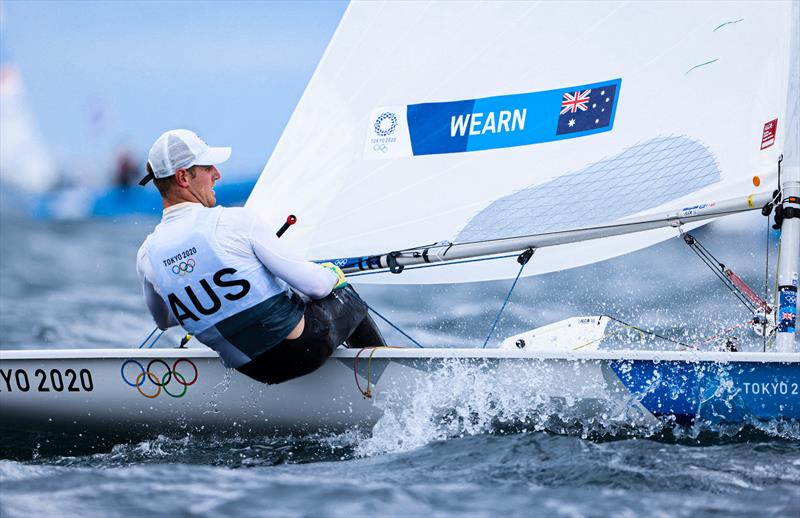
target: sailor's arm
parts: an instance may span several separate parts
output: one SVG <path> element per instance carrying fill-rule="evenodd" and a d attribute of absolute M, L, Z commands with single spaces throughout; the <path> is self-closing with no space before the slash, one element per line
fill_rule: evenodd
<path fill-rule="evenodd" d="M 148 280 L 148 276 L 145 271 L 150 267 L 146 257 L 141 252 L 137 257 L 137 272 L 142 280 L 143 288 L 143 293 L 146 305 L 154 320 L 159 329 L 163 330 L 178 325 L 172 314 L 161 296 L 156 292 L 152 283 Z"/>
<path fill-rule="evenodd" d="M 159 329 L 163 330 L 178 325 L 178 322 L 176 321 L 161 297 L 157 293 L 151 283 L 143 278 L 143 291 L 146 305 Z"/>
<path fill-rule="evenodd" d="M 305 260 L 278 239 L 275 234 L 275 230 L 268 228 L 258 217 L 253 217 L 249 235 L 250 242 L 257 257 L 272 273 L 286 282 L 296 290 L 313 299 L 320 299 L 328 295 L 339 282 L 337 275 L 329 269 L 312 262 Z"/>

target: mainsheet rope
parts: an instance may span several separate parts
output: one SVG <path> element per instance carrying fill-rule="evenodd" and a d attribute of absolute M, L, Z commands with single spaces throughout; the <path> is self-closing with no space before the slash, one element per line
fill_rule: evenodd
<path fill-rule="evenodd" d="M 418 347 L 420 348 L 424 348 L 420 343 L 405 332 L 385 317 L 366 302 L 360 296 L 355 290 L 351 290 L 361 302 L 371 311 L 389 325 L 408 339 Z"/>
<path fill-rule="evenodd" d="M 495 319 L 481 348 L 485 348 L 494 332 L 503 312 L 507 305 L 522 273 L 534 252 L 534 249 L 531 248 L 519 255 L 518 260 L 521 266 L 501 307 L 497 314 Z"/>
<path fill-rule="evenodd" d="M 521 266 L 503 303 L 496 316 L 482 347 L 485 348 L 494 332 L 509 301 L 523 271 L 533 253 L 532 247 L 521 254 L 510 254 L 499 256 L 469 259 L 458 261 L 446 262 L 415 266 L 405 268 L 409 270 L 434 267 L 502 259 L 505 258 L 516 257 Z M 359 296 L 358 298 L 362 301 L 369 310 L 420 348 L 424 348 L 421 344 L 377 311 Z M 384 271 L 367 271 L 348 274 L 348 278 L 366 275 L 370 275 L 382 273 L 387 273 Z"/>

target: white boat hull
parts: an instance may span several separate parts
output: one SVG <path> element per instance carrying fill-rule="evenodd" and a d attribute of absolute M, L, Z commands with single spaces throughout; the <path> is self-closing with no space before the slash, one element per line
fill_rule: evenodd
<path fill-rule="evenodd" d="M 162 433 L 170 430 L 232 432 L 337 431 L 354 428 L 370 430 L 384 413 L 413 409 L 421 404 L 438 405 L 442 413 L 463 413 L 461 406 L 494 405 L 505 419 L 529 420 L 542 413 L 555 413 L 585 419 L 603 416 L 620 423 L 652 422 L 666 416 L 683 423 L 695 420 L 736 421 L 784 419 L 800 420 L 800 354 L 597 351 L 574 353 L 487 349 L 387 349 L 359 351 L 341 349 L 317 372 L 280 385 L 262 385 L 222 366 L 214 352 L 202 349 L 160 349 L 138 350 L 101 349 L 95 350 L 54 350 L 0 351 L 0 427 L 34 431 L 112 432 L 128 436 Z M 356 383 L 364 390 L 370 382 L 373 396 L 365 399 Z"/>
<path fill-rule="evenodd" d="M 0 359 L 0 426 L 17 430 L 41 431 L 106 432 L 132 436 L 173 430 L 231 432 L 337 431 L 354 428 L 369 430 L 385 414 L 435 400 L 443 412 L 460 412 L 459 401 L 472 405 L 488 404 L 512 409 L 511 418 L 524 421 L 542 413 L 567 413 L 576 417 L 614 416 L 615 421 L 633 424 L 667 416 L 687 423 L 697 418 L 725 421 L 800 419 L 800 354 L 597 351 L 580 353 L 461 349 L 386 349 L 361 351 L 341 349 L 317 372 L 279 385 L 262 385 L 222 366 L 214 352 L 202 349 L 160 349 L 138 350 L 99 349 L 95 350 L 1 351 Z M 366 389 L 369 378 L 374 396 L 367 400 L 357 386 Z"/>

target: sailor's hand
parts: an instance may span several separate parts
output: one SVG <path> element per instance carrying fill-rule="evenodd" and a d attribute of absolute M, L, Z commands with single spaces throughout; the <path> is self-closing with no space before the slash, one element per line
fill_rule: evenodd
<path fill-rule="evenodd" d="M 329 269 L 334 272 L 337 276 L 338 280 L 337 284 L 333 288 L 333 290 L 341 289 L 347 286 L 348 282 L 344 274 L 340 268 L 331 262 L 321 263 L 321 266 Z"/>

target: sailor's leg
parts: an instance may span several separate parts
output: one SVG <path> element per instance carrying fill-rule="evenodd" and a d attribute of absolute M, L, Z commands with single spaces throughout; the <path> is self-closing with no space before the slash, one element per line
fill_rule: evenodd
<path fill-rule="evenodd" d="M 309 311 L 313 311 L 317 316 L 317 320 L 321 326 L 325 326 L 325 330 L 316 330 L 317 334 L 324 334 L 334 349 L 344 343 L 349 347 L 375 347 L 385 345 L 379 329 L 368 313 L 368 308 L 352 287 L 352 286 L 335 291 L 323 299 L 311 301 L 306 308 L 307 328 Z"/>
<path fill-rule="evenodd" d="M 356 319 L 356 324 L 353 330 L 349 334 L 344 344 L 349 348 L 380 347 L 386 345 L 379 328 L 371 317 L 367 306 L 356 292 L 354 288 L 350 285 L 345 290 L 341 290 L 346 298 L 350 311 Z"/>
<path fill-rule="evenodd" d="M 270 384 L 281 383 L 310 373 L 322 366 L 339 343 L 333 343 L 329 331 L 328 316 L 322 307 L 308 304 L 304 312 L 305 323 L 304 330 L 298 338 L 291 340 L 284 340 L 237 370 L 256 380 Z"/>
<path fill-rule="evenodd" d="M 346 341 L 346 347 L 351 348 L 378 347 L 386 346 L 386 343 L 378 327 L 369 314 L 366 314 L 364 319 L 360 323 Z"/>
<path fill-rule="evenodd" d="M 247 364 L 238 368 L 238 371 L 252 378 L 265 383 L 272 384 L 281 383 L 310 373 L 322 366 L 330 355 L 332 350 L 326 341 L 302 335 L 294 340 L 285 340 Z"/>

